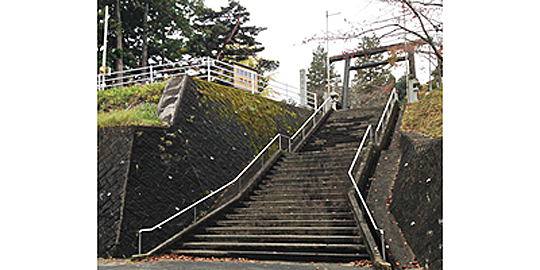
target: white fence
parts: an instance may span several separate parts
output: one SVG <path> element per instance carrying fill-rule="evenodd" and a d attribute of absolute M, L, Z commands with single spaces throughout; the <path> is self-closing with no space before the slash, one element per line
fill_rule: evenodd
<path fill-rule="evenodd" d="M 216 60 L 209 57 L 203 57 L 167 64 L 155 65 L 123 71 L 97 75 L 97 89 L 102 90 L 109 88 L 117 88 L 137 84 L 149 85 L 157 82 L 161 82 L 173 76 L 186 75 L 197 77 L 212 82 L 223 84 L 256 94 L 261 95 L 273 100 L 282 101 L 299 106 L 317 109 L 317 98 L 315 93 L 307 91 L 305 96 L 301 95 L 299 88 L 283 83 L 279 82 L 267 77 L 259 75 L 250 78 L 246 85 L 246 81 L 240 82 L 240 79 L 235 74 L 235 65 Z"/>

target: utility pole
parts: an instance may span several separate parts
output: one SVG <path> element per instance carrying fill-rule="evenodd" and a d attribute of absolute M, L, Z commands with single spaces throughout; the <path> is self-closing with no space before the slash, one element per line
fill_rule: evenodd
<path fill-rule="evenodd" d="M 100 74 L 106 74 L 106 60 L 107 48 L 107 44 L 108 24 L 108 6 L 105 6 L 104 28 L 104 33 L 103 50 L 102 61 L 102 65 L 100 68 Z"/>
<path fill-rule="evenodd" d="M 327 55 L 326 60 L 327 78 L 327 91 L 330 96 L 330 72 L 329 53 L 329 45 L 328 26 L 328 17 L 330 16 L 339 15 L 340 13 L 341 12 L 330 14 L 329 15 L 327 10 L 326 13 L 326 37 Z"/>
<path fill-rule="evenodd" d="M 306 70 L 304 69 L 300 69 L 300 104 L 303 106 L 307 105 L 307 94 L 306 75 Z M 315 103 L 316 105 L 316 101 L 315 99 Z"/>

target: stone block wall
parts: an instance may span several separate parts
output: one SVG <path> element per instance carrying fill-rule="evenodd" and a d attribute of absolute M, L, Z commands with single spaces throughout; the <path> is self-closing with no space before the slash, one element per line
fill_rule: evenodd
<path fill-rule="evenodd" d="M 403 233 L 421 266 L 427 266 L 431 269 L 442 269 L 442 173 L 442 138 L 436 139 L 427 139 L 411 133 L 402 132 L 400 143 L 403 155 L 399 166 L 399 171 L 395 183 L 393 197 L 390 210 L 401 228 Z"/>
<path fill-rule="evenodd" d="M 124 155 L 115 156 L 104 152 L 100 152 L 98 178 L 98 183 L 107 182 L 114 183 L 115 187 L 125 186 L 120 192 L 121 196 L 114 197 L 110 212 L 116 213 L 115 219 L 107 216 L 102 204 L 98 204 L 98 231 L 106 231 L 103 227 L 112 224 L 118 228 L 115 235 L 102 233 L 98 236 L 99 257 L 115 257 L 130 256 L 137 253 L 138 238 L 137 231 L 142 228 L 152 227 L 214 190 L 233 179 L 277 132 L 292 133 L 311 115 L 309 110 L 298 108 L 247 93 L 242 91 L 197 79 L 189 78 L 176 116 L 175 125 L 167 128 L 155 127 L 139 127 L 119 128 L 132 135 L 131 148 L 124 152 L 130 156 L 125 167 L 118 167 L 121 172 L 113 172 L 126 178 L 112 178 L 102 172 L 102 168 L 116 164 L 125 159 Z M 163 226 L 161 230 L 143 234 L 143 253 L 149 250 L 187 226 L 193 221 L 194 213 L 190 212 Z M 214 198 L 197 209 L 196 216 L 204 215 L 214 202 Z M 107 149 L 113 153 L 117 152 L 116 146 L 101 146 L 104 142 L 118 140 L 113 138 L 99 140 L 99 149 Z M 106 129 L 97 131 L 100 137 L 115 137 L 116 133 Z M 100 185 L 98 194 L 107 194 Z M 110 159 L 102 159 L 101 156 L 112 155 Z"/>
<path fill-rule="evenodd" d="M 125 197 L 125 187 L 129 170 L 130 160 L 133 141 L 133 127 L 117 127 L 113 128 L 102 129 L 98 131 L 98 240 L 99 244 L 98 249 L 98 254 L 106 254 L 114 251 L 119 234 L 122 216 L 122 204 Z"/>

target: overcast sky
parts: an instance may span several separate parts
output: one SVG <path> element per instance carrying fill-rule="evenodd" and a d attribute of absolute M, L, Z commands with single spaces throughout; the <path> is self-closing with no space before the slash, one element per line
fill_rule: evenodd
<path fill-rule="evenodd" d="M 340 13 L 329 17 L 329 32 L 343 31 L 351 28 L 344 20 L 358 22 L 368 19 L 372 19 L 381 14 L 384 5 L 375 0 L 341 0 L 323 1 L 319 0 L 309 1 L 276 0 L 272 1 L 242 0 L 238 1 L 250 12 L 250 20 L 248 24 L 268 28 L 267 30 L 260 33 L 257 39 L 267 48 L 259 55 L 268 59 L 280 61 L 280 67 L 277 71 L 276 80 L 298 87 L 299 83 L 299 70 L 303 68 L 307 70 L 312 59 L 312 52 L 319 44 L 315 41 L 302 45 L 302 41 L 315 35 L 324 36 L 326 27 L 326 10 L 329 14 Z M 354 49 L 358 45 L 359 39 L 346 42 L 338 41 L 330 41 L 330 55 L 336 55 L 346 50 Z M 205 4 L 215 10 L 227 5 L 228 0 L 205 0 Z M 418 77 L 423 84 L 427 81 L 427 63 L 425 71 L 417 70 Z M 401 67 L 393 68 L 392 73 L 398 78 L 405 73 L 402 62 Z M 336 71 L 343 77 L 343 63 L 339 61 L 336 65 Z M 417 63 L 417 66 L 422 66 L 422 63 Z"/>

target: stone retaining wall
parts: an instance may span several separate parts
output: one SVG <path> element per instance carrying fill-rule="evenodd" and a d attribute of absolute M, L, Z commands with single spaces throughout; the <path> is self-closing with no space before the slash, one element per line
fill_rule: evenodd
<path fill-rule="evenodd" d="M 421 266 L 429 265 L 429 269 L 442 269 L 442 160 L 442 138 L 436 139 L 429 139 L 417 134 L 402 132 L 400 147 L 403 153 L 395 183 L 393 197 L 390 210 L 402 229 L 403 233 Z"/>
<path fill-rule="evenodd" d="M 137 233 L 139 229 L 153 226 L 233 179 L 271 138 L 278 132 L 291 133 L 297 129 L 309 115 L 310 111 L 249 94 L 242 91 L 195 79 L 189 78 L 174 125 L 168 128 L 154 127 L 131 127 L 99 129 L 98 134 L 99 139 L 98 192 L 98 257 L 115 257 L 130 256 L 137 253 L 138 240 Z M 160 230 L 143 234 L 143 252 L 147 251 L 190 224 L 195 214 L 191 212 L 180 217 Z M 202 207 L 197 207 L 196 216 L 202 216 L 215 200 L 210 200 Z M 115 140 L 123 143 L 112 144 Z"/>

